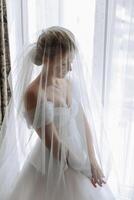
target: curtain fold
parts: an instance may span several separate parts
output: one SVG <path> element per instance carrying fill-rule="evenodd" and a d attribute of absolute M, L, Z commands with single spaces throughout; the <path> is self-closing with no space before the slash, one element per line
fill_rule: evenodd
<path fill-rule="evenodd" d="M 0 127 L 1 127 L 6 109 L 7 106 L 11 95 L 7 78 L 10 71 L 10 56 L 9 45 L 8 34 L 7 17 L 6 3 L 5 0 L 0 0 Z"/>

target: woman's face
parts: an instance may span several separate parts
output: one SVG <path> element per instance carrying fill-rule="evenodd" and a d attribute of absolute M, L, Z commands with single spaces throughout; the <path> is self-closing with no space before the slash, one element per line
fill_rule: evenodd
<path fill-rule="evenodd" d="M 49 73 L 53 73 L 53 76 L 57 78 L 64 78 L 67 73 L 72 70 L 72 66 L 71 66 L 73 61 L 74 55 L 73 53 L 68 53 L 64 55 L 57 55 L 53 61 L 51 62 L 49 62 Z"/>

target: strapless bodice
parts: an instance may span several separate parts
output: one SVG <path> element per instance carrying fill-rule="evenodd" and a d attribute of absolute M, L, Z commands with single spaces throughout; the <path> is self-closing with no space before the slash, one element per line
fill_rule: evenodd
<path fill-rule="evenodd" d="M 31 110 L 29 113 L 25 112 L 24 111 L 24 116 L 26 120 L 27 124 L 29 128 L 31 127 L 36 129 L 43 126 L 48 124 L 52 122 L 54 122 L 55 125 L 58 129 L 64 126 L 77 115 L 78 109 L 78 103 L 73 97 L 72 102 L 72 103 L 70 107 L 67 106 L 67 104 L 64 104 L 64 106 L 54 106 L 54 103 L 48 100 L 46 101 L 41 101 L 41 102 L 37 109 L 38 111 L 37 113 L 36 111 L 36 116 L 37 116 L 33 124 L 30 123 L 28 115 L 31 116 L 33 115 L 33 111 Z"/>

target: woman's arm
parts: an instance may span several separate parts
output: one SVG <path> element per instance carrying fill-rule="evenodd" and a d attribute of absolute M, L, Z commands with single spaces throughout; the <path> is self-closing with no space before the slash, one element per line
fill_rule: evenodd
<path fill-rule="evenodd" d="M 107 183 L 103 180 L 104 176 L 103 172 L 102 171 L 99 166 L 95 156 L 95 152 L 93 144 L 93 140 L 91 130 L 88 122 L 86 117 L 84 113 L 84 111 L 81 112 L 83 112 L 83 116 L 85 125 L 87 144 L 89 157 L 91 163 L 91 167 L 92 177 L 91 181 L 95 188 L 97 183 L 98 185 L 102 186 L 103 182 L 104 184 Z"/>
<path fill-rule="evenodd" d="M 58 136 L 58 134 L 55 126 L 53 122 L 50 123 L 46 125 L 44 121 L 44 125 L 46 126 L 36 128 L 35 129 L 38 135 L 44 143 L 47 148 L 51 151 L 52 149 L 52 152 L 55 158 L 59 160 L 61 159 L 61 151 L 63 151 L 65 147 L 63 147 L 63 145 Z M 35 90 L 31 89 L 30 89 L 26 91 L 24 98 L 24 102 L 25 108 L 28 114 L 29 119 L 29 123 L 31 123 L 32 124 L 34 120 L 34 115 L 37 102 L 37 95 L 35 94 Z M 32 109 L 32 113 L 31 111 Z"/>
<path fill-rule="evenodd" d="M 85 127 L 85 131 L 87 143 L 89 157 L 91 162 L 95 162 L 96 161 L 95 152 L 93 144 L 93 140 L 91 130 L 88 122 L 86 117 L 84 113 L 84 111 L 81 105 L 81 108 L 83 116 L 84 123 Z"/>
<path fill-rule="evenodd" d="M 59 138 L 58 135 L 56 128 L 54 124 L 55 123 L 51 123 L 47 125 L 46 125 L 43 131 L 42 128 L 40 128 L 36 130 L 37 132 L 37 133 L 42 140 L 44 139 L 45 146 L 51 151 L 51 149 L 54 156 L 57 160 L 60 160 L 61 158 L 61 153 L 62 143 Z"/>

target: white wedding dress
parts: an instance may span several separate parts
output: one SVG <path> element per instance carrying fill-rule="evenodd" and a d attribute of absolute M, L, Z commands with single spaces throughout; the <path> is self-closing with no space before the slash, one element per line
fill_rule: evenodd
<path fill-rule="evenodd" d="M 43 174 L 43 166 L 46 171 L 47 163 L 44 166 L 42 161 L 43 157 L 43 152 L 40 139 L 38 139 L 34 147 L 31 152 L 30 162 L 26 160 L 15 186 L 12 189 L 12 191 L 6 199 L 11 200 L 49 200 L 53 199 L 58 200 L 113 200 L 115 199 L 112 193 L 107 184 L 103 184 L 103 187 L 98 186 L 95 188 L 92 184 L 89 178 L 84 175 L 85 174 L 78 171 L 68 167 L 65 168 L 64 173 L 64 179 L 61 179 L 60 182 L 59 187 L 56 188 L 57 191 L 55 197 L 51 196 L 52 192 L 51 191 L 55 190 L 56 185 L 53 183 L 47 196 L 45 195 L 46 189 L 46 180 L 47 178 L 45 174 Z M 65 137 L 69 142 L 70 148 L 80 156 L 86 156 L 83 151 L 81 154 L 80 150 L 79 131 L 75 120 L 78 110 L 78 104 L 76 99 L 73 99 L 71 107 L 69 109 L 66 104 L 65 107 L 54 107 L 53 103 L 48 101 L 47 104 L 42 104 L 41 107 L 47 105 L 48 109 L 48 114 L 47 118 L 51 117 L 52 113 L 51 113 L 54 108 L 54 121 L 57 128 L 58 129 L 59 122 L 58 122 L 60 115 L 64 115 L 62 117 L 62 122 L 61 126 L 66 130 L 67 137 Z M 44 148 L 47 153 L 48 158 L 49 156 L 49 151 L 44 147 Z M 63 186 L 66 184 L 66 187 Z M 56 166 L 56 160 L 55 163 Z M 40 123 L 42 122 L 37 122 Z"/>

